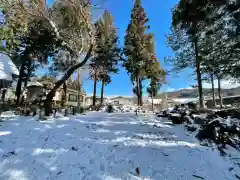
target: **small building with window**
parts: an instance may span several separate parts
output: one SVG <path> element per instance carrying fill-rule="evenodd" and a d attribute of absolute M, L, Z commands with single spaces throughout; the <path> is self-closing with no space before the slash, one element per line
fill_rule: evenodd
<path fill-rule="evenodd" d="M 115 105 L 134 105 L 134 98 L 132 97 L 118 96 L 116 97 L 114 97 L 110 99 L 110 102 Z"/>
<path fill-rule="evenodd" d="M 80 105 L 85 105 L 85 103 L 86 93 L 84 92 L 79 91 L 72 89 L 67 89 L 67 93 L 65 95 L 65 93 L 62 87 L 61 89 L 59 89 L 56 93 L 54 98 L 53 99 L 55 103 L 55 104 L 64 102 L 67 105 L 76 107 Z"/>

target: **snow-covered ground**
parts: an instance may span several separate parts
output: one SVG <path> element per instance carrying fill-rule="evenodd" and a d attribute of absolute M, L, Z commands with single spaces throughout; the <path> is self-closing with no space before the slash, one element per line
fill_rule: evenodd
<path fill-rule="evenodd" d="M 139 166 L 141 178 L 160 180 L 168 179 L 173 180 L 187 180 L 198 179 L 217 180 L 237 179 L 236 175 L 239 175 L 240 170 L 229 157 L 221 157 L 218 151 L 210 147 L 201 146 L 194 136 L 184 131 L 184 127 L 180 125 L 173 126 L 167 119 L 156 118 L 154 115 L 141 115 L 137 117 L 133 114 L 127 113 L 115 113 L 111 114 L 94 112 L 89 114 L 69 117 L 61 117 L 41 122 L 32 117 L 4 116 L 9 119 L 0 123 L 0 180 L 97 180 L 106 180 L 131 179 L 130 173 L 135 173 L 135 169 Z M 239 154 L 235 153 L 236 159 L 239 158 Z"/>

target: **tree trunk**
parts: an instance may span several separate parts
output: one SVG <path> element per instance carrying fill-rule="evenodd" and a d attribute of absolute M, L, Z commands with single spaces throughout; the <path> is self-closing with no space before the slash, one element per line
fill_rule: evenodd
<path fill-rule="evenodd" d="M 220 106 L 220 108 L 223 108 L 222 96 L 221 91 L 221 80 L 218 76 L 218 91 Z"/>
<path fill-rule="evenodd" d="M 58 88 L 60 88 L 63 83 L 73 74 L 75 70 L 85 65 L 88 60 L 91 56 L 92 51 L 93 47 L 93 44 L 91 44 L 87 53 L 84 59 L 81 63 L 74 65 L 67 70 L 62 78 L 58 81 L 57 81 L 55 85 L 49 93 L 47 94 L 45 102 L 45 111 L 47 112 L 46 117 L 52 110 L 52 108 L 48 109 L 46 109 L 50 107 L 49 105 L 51 101 L 52 104 L 53 96 L 54 98 L 56 92 Z"/>
<path fill-rule="evenodd" d="M 63 84 L 64 97 L 62 98 L 65 100 L 62 101 L 62 105 L 64 108 L 68 108 L 67 103 L 68 102 L 67 95 L 67 87 L 68 89 L 67 85 L 66 80 Z"/>
<path fill-rule="evenodd" d="M 139 79 L 139 95 L 140 101 L 139 99 L 140 105 L 141 106 L 143 106 L 142 93 L 142 80 Z"/>
<path fill-rule="evenodd" d="M 18 58 L 20 58 L 22 63 L 20 68 L 18 81 L 17 84 L 16 88 L 16 92 L 15 94 L 17 98 L 16 100 L 16 104 L 19 104 L 20 100 L 21 93 L 23 80 L 24 75 L 26 67 L 27 64 L 28 66 L 30 62 L 28 61 L 30 60 L 28 56 L 29 56 L 29 48 L 26 48 L 23 54 L 19 56 L 21 57 Z M 26 81 L 25 84 L 26 86 Z"/>
<path fill-rule="evenodd" d="M 151 93 L 152 105 L 152 110 L 154 114 L 154 109 L 153 96 L 153 90 L 151 90 L 152 92 Z"/>
<path fill-rule="evenodd" d="M 138 105 L 139 107 L 141 102 L 140 101 L 140 91 L 139 80 L 139 76 L 137 71 L 136 74 L 136 83 L 137 97 L 138 101 Z"/>
<path fill-rule="evenodd" d="M 196 70 L 198 85 L 199 96 L 199 100 L 200 108 L 203 108 L 204 107 L 203 92 L 202 85 L 201 70 L 200 68 L 201 58 L 199 55 L 198 42 L 198 38 L 196 37 L 196 33 L 195 35 L 195 43 L 194 41 L 195 49 L 196 65 Z"/>
<path fill-rule="evenodd" d="M 16 105 L 18 105 L 20 101 L 21 91 L 22 84 L 21 69 L 20 70 L 19 77 L 17 83 L 16 90 L 16 94 L 15 94 L 17 98 L 16 101 Z M 22 69 L 22 66 L 21 67 Z"/>
<path fill-rule="evenodd" d="M 103 100 L 104 92 L 104 81 L 102 80 L 101 94 L 101 104 L 103 104 Z"/>
<path fill-rule="evenodd" d="M 94 78 L 94 85 L 93 98 L 93 105 L 92 103 L 93 107 L 96 105 L 96 95 L 97 81 L 97 76 L 95 71 Z"/>
<path fill-rule="evenodd" d="M 216 105 L 215 94 L 214 79 L 214 74 L 212 73 L 210 74 L 211 78 L 212 90 L 212 95 L 213 107 L 217 106 Z"/>
<path fill-rule="evenodd" d="M 21 93 L 23 80 L 23 77 L 25 69 L 25 63 L 23 63 L 20 68 L 18 82 L 17 80 L 16 93 L 15 94 L 17 98 L 16 100 L 16 104 L 19 104 L 20 100 Z"/>

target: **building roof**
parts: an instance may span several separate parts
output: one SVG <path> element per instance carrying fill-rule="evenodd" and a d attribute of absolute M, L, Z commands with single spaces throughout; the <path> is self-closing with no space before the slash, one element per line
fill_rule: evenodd
<path fill-rule="evenodd" d="M 43 87 L 44 86 L 40 83 L 36 81 L 32 81 L 34 82 L 29 82 L 27 86 L 28 87 L 35 86 L 39 87 Z"/>
<path fill-rule="evenodd" d="M 171 99 L 175 102 L 185 104 L 185 103 L 196 102 L 198 101 L 198 98 L 178 98 L 174 99 Z"/>
<path fill-rule="evenodd" d="M 160 103 L 164 100 L 162 99 L 148 99 L 148 102 L 151 103 L 153 102 L 153 104 L 162 104 Z"/>
<path fill-rule="evenodd" d="M 111 100 L 123 98 L 121 99 L 133 99 L 133 97 L 123 96 L 115 96 L 117 97 L 108 98 Z"/>

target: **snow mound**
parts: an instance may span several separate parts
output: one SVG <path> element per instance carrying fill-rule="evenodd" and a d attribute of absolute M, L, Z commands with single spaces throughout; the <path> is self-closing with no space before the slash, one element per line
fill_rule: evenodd
<path fill-rule="evenodd" d="M 2 53 L 0 53 L 0 79 L 4 79 L 10 81 L 12 81 L 12 75 L 19 75 L 19 72 L 17 68 L 12 61 L 9 56 L 6 55 Z"/>
<path fill-rule="evenodd" d="M 1 117 L 7 118 L 14 117 L 16 116 L 13 111 L 4 111 L 6 112 L 2 112 Z"/>

